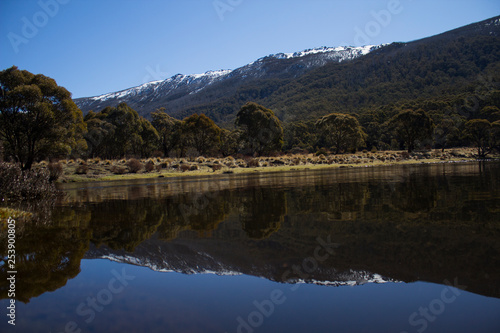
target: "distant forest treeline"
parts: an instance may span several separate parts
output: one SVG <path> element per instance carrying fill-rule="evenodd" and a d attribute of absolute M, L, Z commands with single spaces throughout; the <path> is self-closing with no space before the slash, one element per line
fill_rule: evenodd
<path fill-rule="evenodd" d="M 251 155 L 263 155 L 282 152 L 309 153 L 322 152 L 340 153 L 353 152 L 359 149 L 375 150 L 424 149 L 442 149 L 461 146 L 472 146 L 483 149 L 477 153 L 482 157 L 500 146 L 500 90 L 487 95 L 477 95 L 468 101 L 481 105 L 479 111 L 469 108 L 465 102 L 457 108 L 449 101 L 422 101 L 382 107 L 356 115 L 333 113 L 323 117 L 306 121 L 296 121 L 283 124 L 272 111 L 254 103 L 248 103 L 241 108 L 236 119 L 236 129 L 232 130 L 221 128 L 205 115 L 194 114 L 182 120 L 173 118 L 162 109 L 152 113 L 152 123 L 123 103 L 114 108 L 109 107 L 97 113 L 91 112 L 84 118 L 88 132 L 84 135 L 88 146 L 86 157 L 120 158 L 124 156 L 146 157 L 155 156 L 183 157 L 188 156 L 226 156 L 238 154 Z M 251 109 L 250 114 L 243 120 L 243 111 Z"/>
<path fill-rule="evenodd" d="M 339 64 L 329 64 L 295 79 L 268 80 L 239 88 L 237 94 L 210 106 L 204 105 L 173 116 L 160 107 L 148 120 L 124 103 L 83 116 L 66 89 L 57 85 L 53 79 L 23 71 L 13 67 L 0 72 L 0 136 L 3 158 L 20 163 L 24 169 L 29 169 L 35 160 L 74 157 L 96 157 L 107 158 L 163 156 L 178 157 L 188 156 L 264 155 L 285 152 L 350 152 L 359 149 L 373 150 L 435 148 L 442 149 L 459 146 L 473 146 L 478 148 L 478 156 L 483 157 L 500 146 L 500 42 L 497 36 L 459 37 L 455 40 L 434 38 L 426 43 L 393 44 L 356 60 Z"/>
<path fill-rule="evenodd" d="M 173 115 L 180 119 L 195 113 L 205 114 L 224 127 L 230 127 L 240 106 L 250 100 L 272 109 L 283 122 L 304 121 L 318 118 L 332 112 L 355 114 L 361 114 L 374 111 L 382 107 L 412 105 L 424 108 L 429 102 L 462 113 L 478 113 L 485 104 L 491 104 L 491 100 L 483 101 L 494 92 L 500 89 L 500 39 L 497 35 L 463 36 L 455 39 L 445 35 L 407 43 L 394 43 L 357 59 L 340 63 L 330 63 L 296 78 L 279 78 L 260 80 L 239 87 L 235 93 L 231 93 L 230 88 L 220 84 L 209 88 L 199 98 L 197 106 L 174 112 Z M 214 89 L 228 91 L 227 96 L 214 102 L 209 102 Z M 471 108 L 468 100 L 478 98 L 479 102 Z M 270 63 L 267 71 L 274 71 Z"/>

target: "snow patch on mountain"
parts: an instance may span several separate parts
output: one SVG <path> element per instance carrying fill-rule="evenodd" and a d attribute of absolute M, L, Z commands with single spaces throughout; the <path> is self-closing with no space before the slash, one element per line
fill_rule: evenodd
<path fill-rule="evenodd" d="M 170 85 L 171 90 L 175 89 L 183 84 L 189 85 L 195 82 L 203 83 L 203 88 L 210 85 L 222 77 L 232 72 L 231 70 L 219 70 L 217 71 L 208 71 L 203 74 L 196 74 L 186 75 L 178 74 L 165 80 L 154 81 L 143 84 L 139 86 L 112 93 L 104 94 L 99 96 L 91 97 L 90 101 L 99 101 L 103 102 L 110 99 L 117 99 L 131 96 L 131 97 L 139 95 L 145 92 L 154 92 L 159 88 L 166 85 Z"/>
<path fill-rule="evenodd" d="M 326 46 L 318 48 L 304 50 L 304 51 L 292 53 L 280 53 L 267 56 L 279 59 L 286 59 L 302 57 L 313 54 L 326 53 L 335 52 L 339 53 L 343 51 L 352 52 L 350 53 L 361 55 L 365 55 L 369 53 L 375 49 L 379 48 L 384 45 L 366 45 L 368 46 L 356 47 L 349 47 L 345 46 L 333 47 L 326 47 Z M 260 58 L 265 59 L 266 58 Z"/>
<path fill-rule="evenodd" d="M 243 275 L 244 273 L 225 267 L 225 265 L 217 261 L 209 255 L 205 253 L 198 253 L 203 256 L 210 258 L 213 262 L 210 268 L 200 266 L 190 267 L 187 261 L 183 267 L 177 267 L 173 266 L 168 262 L 164 260 L 160 262 L 151 260 L 147 257 L 140 258 L 129 255 L 119 255 L 110 253 L 97 256 L 96 259 L 105 259 L 116 262 L 130 264 L 143 267 L 147 267 L 152 270 L 157 272 L 190 274 L 212 274 L 222 276 L 232 276 Z M 300 279 L 293 279 L 286 281 L 276 281 L 294 284 L 311 284 L 340 287 L 341 286 L 356 286 L 371 283 L 379 284 L 384 283 L 398 283 L 400 281 L 382 276 L 376 273 L 372 273 L 367 271 L 357 271 L 352 269 L 348 271 L 335 273 L 332 280 Z M 259 277 L 266 278 L 264 276 Z"/>
<path fill-rule="evenodd" d="M 198 266 L 194 268 L 187 268 L 185 267 L 181 269 L 177 268 L 171 267 L 169 263 L 165 261 L 159 264 L 148 260 L 148 258 L 141 258 L 141 259 L 128 255 L 117 255 L 109 254 L 100 256 L 99 259 L 106 259 L 114 262 L 130 264 L 138 266 L 145 267 L 157 272 L 170 273 L 174 273 L 174 272 L 191 275 L 192 274 L 210 274 L 222 276 L 235 276 L 242 275 L 242 273 L 230 270 L 225 268 L 221 266 L 218 270 L 209 269 Z"/>
<path fill-rule="evenodd" d="M 259 59 L 251 63 L 236 70 L 224 70 L 208 71 L 202 74 L 192 74 L 188 75 L 178 74 L 164 80 L 154 81 L 143 84 L 139 86 L 119 91 L 88 98 L 84 104 L 88 104 L 94 102 L 105 102 L 108 100 L 113 100 L 131 97 L 138 97 L 140 101 L 163 88 L 168 88 L 165 90 L 172 91 L 183 86 L 189 86 L 194 85 L 193 90 L 188 92 L 188 94 L 196 94 L 212 84 L 221 80 L 243 69 L 249 69 L 269 59 L 276 59 L 280 60 L 305 57 L 310 55 L 325 54 L 325 59 L 334 60 L 340 62 L 353 59 L 367 54 L 385 45 L 368 45 L 360 47 L 349 47 L 345 46 L 333 47 L 323 47 L 311 49 L 293 53 L 283 53 L 273 54 Z"/>

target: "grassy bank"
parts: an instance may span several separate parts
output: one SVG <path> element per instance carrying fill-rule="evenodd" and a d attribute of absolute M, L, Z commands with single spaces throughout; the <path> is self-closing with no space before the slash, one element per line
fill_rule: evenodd
<path fill-rule="evenodd" d="M 153 158 L 140 160 L 132 159 L 110 160 L 93 159 L 85 160 L 64 160 L 54 163 L 41 162 L 35 166 L 38 168 L 52 170 L 52 174 L 57 174 L 58 182 L 74 182 L 124 180 L 142 179 L 164 177 L 200 176 L 227 173 L 233 173 L 276 172 L 294 170 L 335 168 L 366 167 L 384 165 L 433 163 L 460 161 L 473 161 L 475 150 L 467 148 L 449 150 L 444 152 L 437 150 L 409 154 L 404 151 L 360 152 L 353 154 L 331 155 L 285 155 L 276 157 L 238 158 L 229 157 L 225 158 Z"/>

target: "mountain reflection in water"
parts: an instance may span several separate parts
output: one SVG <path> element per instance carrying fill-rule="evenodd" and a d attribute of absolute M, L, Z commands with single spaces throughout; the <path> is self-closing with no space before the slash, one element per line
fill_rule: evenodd
<path fill-rule="evenodd" d="M 24 225 L 17 235 L 17 270 L 23 273 L 17 282 L 18 299 L 25 302 L 46 292 L 60 288 L 79 273 L 81 259 L 106 258 L 148 267 L 160 271 L 174 271 L 189 274 L 207 272 L 254 275 L 278 282 L 304 282 L 335 285 L 360 284 L 371 281 L 425 281 L 439 283 L 457 276 L 470 292 L 500 298 L 500 163 L 470 163 L 311 171 L 214 176 L 209 178 L 186 178 L 63 185 L 66 196 L 53 210 L 50 220 L 36 225 Z M 285 273 L 312 255 L 318 246 L 318 239 L 335 243 L 335 252 L 304 276 Z M 1 299 L 7 298 L 6 269 L 4 265 L 0 270 Z M 2 246 L 6 244 L 6 234 L 2 233 Z"/>

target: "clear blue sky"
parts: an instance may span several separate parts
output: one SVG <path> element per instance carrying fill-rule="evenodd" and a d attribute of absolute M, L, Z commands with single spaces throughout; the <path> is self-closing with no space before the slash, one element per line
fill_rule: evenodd
<path fill-rule="evenodd" d="M 500 14 L 500 0 L 376 0 L 370 1 L 338 0 L 115 0 L 0 0 L 0 70 L 13 66 L 49 76 L 73 93 L 73 97 L 87 97 L 128 88 L 150 81 L 167 78 L 178 73 L 187 74 L 203 73 L 209 70 L 234 69 L 271 53 L 300 51 L 309 48 L 324 46 L 375 44 L 415 40 L 489 18 Z M 373 13 L 380 13 L 378 21 Z"/>

